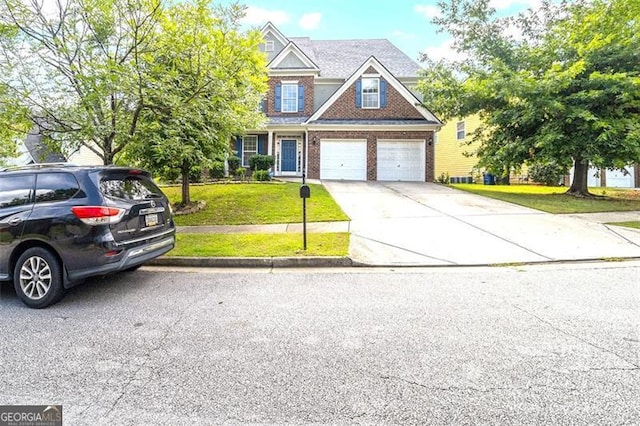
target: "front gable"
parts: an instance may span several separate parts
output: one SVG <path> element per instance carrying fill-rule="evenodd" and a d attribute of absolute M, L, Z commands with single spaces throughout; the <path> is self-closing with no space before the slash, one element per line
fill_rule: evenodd
<path fill-rule="evenodd" d="M 269 22 L 263 26 L 261 33 L 264 40 L 260 47 L 263 52 L 266 53 L 268 62 L 270 62 L 289 44 L 289 40 L 270 22 Z"/>
<path fill-rule="evenodd" d="M 281 50 L 279 54 L 269 63 L 268 68 L 270 74 L 274 75 L 280 72 L 288 73 L 295 72 L 300 75 L 305 74 L 316 74 L 319 70 L 318 66 L 293 42 L 289 42 L 285 48 Z"/>
<path fill-rule="evenodd" d="M 324 120 L 414 120 L 425 121 L 430 124 L 440 125 L 441 123 L 432 113 L 422 106 L 418 99 L 374 57 L 369 57 L 345 82 L 340 89 L 333 94 L 313 115 L 308 122 Z M 379 82 L 378 87 L 379 99 L 377 107 L 369 108 L 362 104 L 362 84 L 363 78 L 369 78 Z"/>

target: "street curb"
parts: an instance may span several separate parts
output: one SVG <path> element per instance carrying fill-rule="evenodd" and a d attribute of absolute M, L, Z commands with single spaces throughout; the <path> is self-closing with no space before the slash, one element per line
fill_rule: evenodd
<path fill-rule="evenodd" d="M 213 257 L 209 258 L 195 257 L 184 257 L 166 256 L 154 259 L 146 263 L 146 265 L 159 266 L 193 267 L 248 268 L 288 268 L 311 267 L 349 267 L 354 266 L 354 262 L 348 257 L 271 257 L 261 258 L 239 257 Z"/>

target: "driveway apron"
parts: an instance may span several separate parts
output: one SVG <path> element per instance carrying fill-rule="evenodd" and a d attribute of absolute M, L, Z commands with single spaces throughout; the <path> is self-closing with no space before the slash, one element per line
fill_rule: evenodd
<path fill-rule="evenodd" d="M 476 265 L 627 258 L 640 257 L 640 231 L 606 225 L 567 215 L 555 215 L 468 193 L 437 184 L 413 182 L 373 182 L 323 181 L 324 185 L 351 220 L 350 229 L 351 234 L 350 257 L 358 264 L 387 266 L 402 265 L 430 266 L 441 265 Z"/>

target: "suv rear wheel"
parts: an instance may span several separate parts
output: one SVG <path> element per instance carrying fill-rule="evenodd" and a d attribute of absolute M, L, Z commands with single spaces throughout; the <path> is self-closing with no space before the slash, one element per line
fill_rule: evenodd
<path fill-rule="evenodd" d="M 32 308 L 44 308 L 58 301 L 63 297 L 65 292 L 62 281 L 62 274 L 60 262 L 51 252 L 43 248 L 35 247 L 27 250 L 19 257 L 14 270 L 14 286 L 16 293 L 25 304 Z"/>

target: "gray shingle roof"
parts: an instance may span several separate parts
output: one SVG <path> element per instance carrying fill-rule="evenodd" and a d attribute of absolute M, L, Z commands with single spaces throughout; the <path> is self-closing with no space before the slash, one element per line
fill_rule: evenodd
<path fill-rule="evenodd" d="M 320 76 L 328 78 L 347 78 L 372 55 L 394 75 L 399 78 L 404 77 L 416 77 L 421 66 L 409 57 L 387 39 L 337 40 L 312 40 L 307 37 L 292 37 L 288 39 L 297 45 L 321 70 Z"/>
<path fill-rule="evenodd" d="M 268 124 L 271 125 L 285 125 L 298 124 L 302 124 L 307 121 L 309 117 L 304 117 L 296 116 L 292 117 L 280 116 L 270 116 Z"/>
<path fill-rule="evenodd" d="M 60 154 L 55 152 L 44 143 L 42 134 L 40 133 L 38 129 L 33 129 L 27 136 L 24 141 L 24 145 L 35 163 L 49 163 L 64 162 L 67 160 Z"/>
<path fill-rule="evenodd" d="M 346 125 L 344 124 L 353 125 L 369 126 L 382 125 L 391 125 L 414 126 L 422 126 L 426 124 L 432 124 L 437 125 L 442 124 L 436 121 L 432 121 L 425 119 L 352 119 L 319 119 L 311 122 L 310 124 L 321 124 L 330 125 L 335 124 Z"/>

